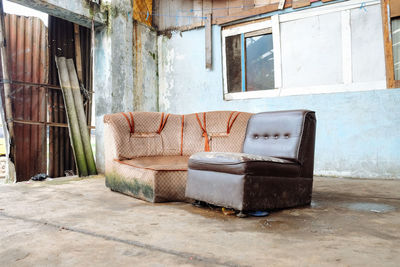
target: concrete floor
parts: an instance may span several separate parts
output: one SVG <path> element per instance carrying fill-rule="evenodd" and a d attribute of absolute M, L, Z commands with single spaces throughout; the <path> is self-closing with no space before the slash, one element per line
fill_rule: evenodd
<path fill-rule="evenodd" d="M 207 208 L 197 208 L 185 203 L 150 204 L 109 190 L 105 187 L 103 176 L 89 179 L 58 179 L 51 181 L 0 185 L 0 266 L 44 266 L 48 265 L 77 266 L 116 266 L 120 265 L 139 266 L 311 266 L 337 265 L 344 266 L 400 266 L 400 181 L 321 178 L 315 178 L 312 206 L 273 212 L 268 217 L 240 219 L 234 216 L 225 216 L 220 211 Z"/>

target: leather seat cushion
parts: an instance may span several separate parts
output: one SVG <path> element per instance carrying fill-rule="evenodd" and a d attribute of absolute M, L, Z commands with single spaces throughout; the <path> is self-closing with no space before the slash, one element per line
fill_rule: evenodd
<path fill-rule="evenodd" d="M 294 161 L 273 157 L 256 155 L 243 153 L 211 152 L 200 152 L 192 155 L 189 159 L 188 165 L 189 169 L 211 171 L 235 174 L 246 174 L 278 177 L 282 176 L 287 177 L 298 177 L 300 174 L 300 165 Z"/>

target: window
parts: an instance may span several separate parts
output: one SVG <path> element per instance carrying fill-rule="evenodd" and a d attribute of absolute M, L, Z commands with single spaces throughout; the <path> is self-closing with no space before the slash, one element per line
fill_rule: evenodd
<path fill-rule="evenodd" d="M 280 75 L 280 60 L 277 56 L 275 45 L 279 48 L 279 36 L 275 33 L 279 32 L 279 22 L 277 23 L 278 29 L 273 29 L 273 24 L 271 19 L 260 21 L 237 26 L 228 26 L 222 30 L 223 59 L 224 79 L 224 90 L 225 94 L 247 93 L 247 92 L 273 90 L 281 86 L 277 80 L 277 71 Z"/>
<path fill-rule="evenodd" d="M 394 75 L 394 79 L 396 80 L 400 80 L 400 18 L 398 17 L 393 19 L 392 19 L 391 23 L 392 35 L 392 43 L 393 55 Z"/>

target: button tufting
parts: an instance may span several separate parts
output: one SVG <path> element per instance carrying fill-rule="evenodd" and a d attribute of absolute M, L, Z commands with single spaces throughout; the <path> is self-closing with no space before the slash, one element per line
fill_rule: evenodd
<path fill-rule="evenodd" d="M 264 135 L 264 139 L 269 139 L 269 136 L 268 135 Z"/>
<path fill-rule="evenodd" d="M 277 139 L 279 138 L 279 135 L 275 135 L 274 138 Z"/>
<path fill-rule="evenodd" d="M 254 139 L 258 139 L 260 137 L 258 135 L 254 135 Z"/>

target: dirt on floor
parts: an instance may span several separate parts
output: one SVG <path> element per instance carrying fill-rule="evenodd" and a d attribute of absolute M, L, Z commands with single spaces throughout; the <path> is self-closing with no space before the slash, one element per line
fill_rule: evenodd
<path fill-rule="evenodd" d="M 312 204 L 306 207 L 276 211 L 263 218 L 250 217 L 242 219 L 235 216 L 226 216 L 217 208 L 199 208 L 186 203 L 172 203 L 152 204 L 111 191 L 104 186 L 104 177 L 99 176 L 88 179 L 64 178 L 41 182 L 30 182 L 0 186 L 0 266 L 128 266 L 332 266 L 400 266 L 400 180 L 377 180 L 322 178 L 315 178 Z"/>

